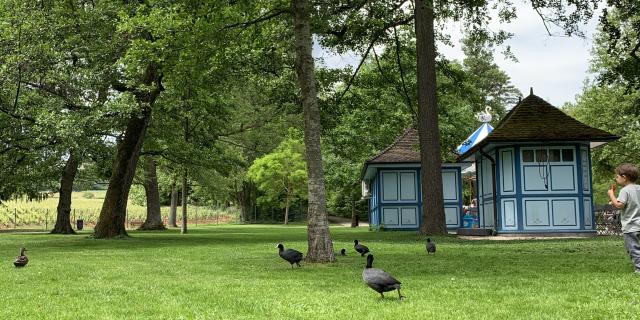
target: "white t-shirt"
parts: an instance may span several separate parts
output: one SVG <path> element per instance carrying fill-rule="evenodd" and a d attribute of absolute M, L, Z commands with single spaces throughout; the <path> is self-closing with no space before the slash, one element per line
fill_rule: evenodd
<path fill-rule="evenodd" d="M 623 233 L 638 232 L 640 231 L 640 186 L 635 184 L 629 184 L 622 188 L 618 196 L 618 201 L 624 203 L 624 207 L 622 211 L 621 218 L 622 229 Z"/>

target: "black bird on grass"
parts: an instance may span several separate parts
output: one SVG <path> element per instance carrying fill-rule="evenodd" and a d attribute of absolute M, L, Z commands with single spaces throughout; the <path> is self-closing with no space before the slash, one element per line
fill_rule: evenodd
<path fill-rule="evenodd" d="M 278 244 L 277 248 L 279 249 L 279 254 L 282 258 L 290 263 L 292 268 L 294 263 L 299 267 L 301 267 L 302 266 L 298 263 L 303 259 L 303 254 L 297 250 L 291 249 L 284 250 L 284 246 L 282 244 Z"/>
<path fill-rule="evenodd" d="M 26 248 L 22 247 L 21 246 L 20 254 L 13 263 L 15 267 L 23 267 L 27 265 L 28 261 L 29 261 L 27 256 L 25 254 Z"/>
<path fill-rule="evenodd" d="M 354 240 L 354 249 L 363 256 L 368 253 L 369 253 L 369 248 L 363 245 L 359 244 L 358 240 Z"/>
<path fill-rule="evenodd" d="M 427 253 L 429 254 L 433 253 L 435 256 L 436 248 L 436 244 L 433 242 L 431 242 L 430 238 L 427 238 L 426 249 Z"/>
<path fill-rule="evenodd" d="M 373 260 L 374 258 L 372 254 L 367 255 L 367 263 L 365 268 L 362 273 L 362 277 L 364 282 L 371 288 L 381 294 L 382 299 L 384 297 L 383 293 L 386 292 L 396 290 L 398 291 L 399 299 L 401 300 L 405 297 L 400 294 L 401 282 L 396 279 L 385 271 L 381 269 L 375 268 L 372 267 Z"/>
<path fill-rule="evenodd" d="M 342 256 L 346 256 L 346 251 L 343 247 L 343 249 L 341 249 L 340 254 Z"/>

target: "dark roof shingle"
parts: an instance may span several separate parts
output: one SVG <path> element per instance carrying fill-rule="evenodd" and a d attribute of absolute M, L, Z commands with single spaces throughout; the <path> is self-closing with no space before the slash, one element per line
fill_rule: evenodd
<path fill-rule="evenodd" d="M 418 131 L 414 129 L 408 129 L 389 146 L 377 154 L 366 161 L 367 164 L 376 163 L 420 163 L 419 140 Z"/>
<path fill-rule="evenodd" d="M 566 114 L 536 95 L 531 94 L 522 100 L 510 111 L 487 137 L 463 154 L 458 157 L 459 161 L 474 153 L 479 149 L 491 142 L 522 142 L 545 141 L 614 141 L 620 137 L 607 132 L 584 124 Z"/>

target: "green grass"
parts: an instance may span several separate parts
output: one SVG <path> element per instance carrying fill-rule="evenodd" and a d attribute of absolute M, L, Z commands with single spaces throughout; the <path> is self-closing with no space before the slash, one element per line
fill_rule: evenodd
<path fill-rule="evenodd" d="M 41 201 L 29 201 L 25 198 L 11 200 L 0 203 L 0 229 L 14 228 L 14 212 L 17 212 L 18 228 L 52 227 L 55 223 L 56 210 L 60 196 L 56 193 L 50 197 Z M 85 225 L 92 225 L 96 223 L 101 210 L 106 192 L 105 190 L 92 190 L 88 191 L 72 192 L 72 207 L 71 219 L 81 218 L 85 220 Z M 188 204 L 189 220 L 197 219 L 202 223 L 206 221 L 210 223 L 219 219 L 222 221 L 237 220 L 238 210 L 234 208 L 219 209 Z M 127 206 L 127 220 L 133 223 L 140 224 L 146 219 L 146 207 L 134 204 L 129 198 Z M 169 213 L 169 206 L 162 206 L 161 215 L 163 219 L 167 220 Z M 91 194 L 92 198 L 87 198 L 84 194 Z M 179 217 L 181 213 L 179 205 L 178 210 Z"/>
<path fill-rule="evenodd" d="M 437 256 L 425 256 L 423 239 L 410 232 L 369 232 L 362 228 L 331 227 L 336 252 L 345 247 L 349 255 L 331 264 L 303 264 L 302 268 L 293 269 L 277 255 L 276 243 L 306 252 L 306 227 L 218 225 L 192 228 L 186 236 L 174 230 L 163 232 L 131 232 L 132 238 L 121 240 L 95 240 L 87 238 L 88 233 L 74 236 L 39 234 L 0 234 L 0 302 L 0 319 L 366 319 L 637 319 L 640 314 L 639 276 L 635 276 L 620 237 L 605 237 L 575 240 L 510 241 L 471 241 L 448 237 L 435 237 L 438 247 Z M 387 293 L 385 300 L 362 283 L 361 274 L 366 260 L 353 252 L 352 241 L 357 238 L 370 247 L 376 258 L 373 266 L 385 269 L 403 282 L 404 301 L 398 301 L 396 292 Z M 22 244 L 27 245 L 30 264 L 22 269 L 13 268 L 12 262 Z"/>

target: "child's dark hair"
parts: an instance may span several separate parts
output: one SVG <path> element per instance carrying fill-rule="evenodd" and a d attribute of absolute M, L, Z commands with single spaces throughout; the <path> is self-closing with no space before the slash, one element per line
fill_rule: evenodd
<path fill-rule="evenodd" d="M 627 163 L 623 163 L 625 164 L 620 164 L 615 170 L 616 174 L 626 177 L 630 182 L 636 182 L 638 178 L 639 174 L 639 170 L 638 169 L 635 165 Z"/>

